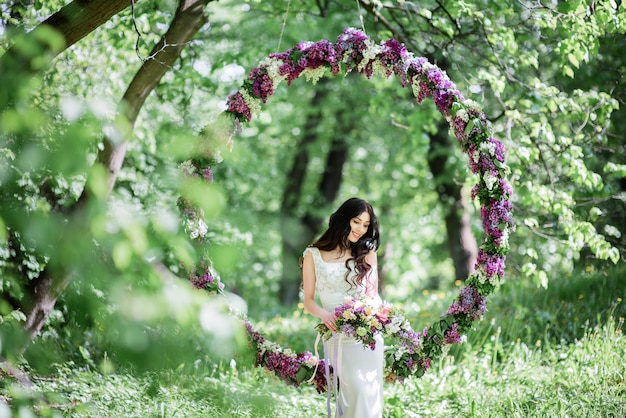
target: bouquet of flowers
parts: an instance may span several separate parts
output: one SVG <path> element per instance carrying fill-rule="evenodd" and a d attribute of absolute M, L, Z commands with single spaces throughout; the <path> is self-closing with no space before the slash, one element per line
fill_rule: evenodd
<path fill-rule="evenodd" d="M 431 366 L 431 360 L 423 350 L 424 339 L 428 329 L 421 333 L 414 331 L 409 322 L 400 311 L 387 302 L 372 299 L 365 295 L 353 297 L 346 297 L 344 303 L 335 309 L 337 330 L 347 336 L 355 338 L 366 346 L 373 350 L 376 345 L 375 335 L 381 334 L 385 339 L 385 379 L 389 382 L 402 381 L 412 375 L 421 376 Z M 315 327 L 325 339 L 329 339 L 333 333 L 323 324 L 319 324 Z"/>
<path fill-rule="evenodd" d="M 335 313 L 337 317 L 336 323 L 338 331 L 349 337 L 355 338 L 364 345 L 374 350 L 376 345 L 375 336 L 379 334 L 386 335 L 393 335 L 397 333 L 402 329 L 410 329 L 410 325 L 406 319 L 390 304 L 386 302 L 373 299 L 365 295 L 359 295 L 354 297 L 346 296 L 344 303 L 335 309 Z M 315 327 L 325 339 L 329 339 L 332 335 L 332 331 L 323 324 L 319 324 Z"/>

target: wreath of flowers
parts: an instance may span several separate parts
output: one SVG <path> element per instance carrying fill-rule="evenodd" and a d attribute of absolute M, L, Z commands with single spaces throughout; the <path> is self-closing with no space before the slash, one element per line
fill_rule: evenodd
<path fill-rule="evenodd" d="M 420 377 L 429 369 L 433 360 L 446 353 L 450 345 L 460 343 L 473 322 L 482 318 L 486 308 L 486 299 L 499 285 L 504 275 L 505 259 L 509 249 L 509 235 L 514 229 L 510 199 L 512 190 L 506 179 L 510 171 L 505 163 L 505 152 L 503 144 L 493 136 L 491 126 L 477 103 L 463 97 L 446 73 L 423 57 L 415 57 L 400 43 L 393 39 L 375 43 L 365 33 L 349 27 L 339 36 L 334 44 L 327 40 L 316 42 L 303 42 L 282 53 L 271 54 L 252 70 L 239 90 L 229 96 L 223 114 L 232 119 L 232 129 L 229 133 L 229 139 L 257 114 L 282 81 L 286 81 L 288 86 L 301 75 L 314 84 L 329 71 L 333 77 L 342 72 L 356 71 L 369 78 L 377 74 L 388 78 L 395 74 L 403 86 L 411 88 L 418 104 L 430 97 L 449 123 L 451 131 L 468 157 L 471 171 L 479 178 L 471 193 L 471 199 L 478 199 L 481 206 L 480 214 L 485 235 L 479 250 L 474 272 L 470 274 L 456 298 L 439 320 L 419 333 L 408 327 L 400 327 L 392 336 L 395 344 L 386 354 L 386 376 L 388 381 L 401 381 L 410 376 Z M 306 380 L 314 381 L 319 393 L 326 390 L 322 367 L 315 367 L 316 362 L 324 363 L 309 352 L 299 354 L 269 342 L 245 320 L 246 327 L 251 343 L 257 353 L 256 364 L 268 369 L 284 380 L 297 386 Z"/>

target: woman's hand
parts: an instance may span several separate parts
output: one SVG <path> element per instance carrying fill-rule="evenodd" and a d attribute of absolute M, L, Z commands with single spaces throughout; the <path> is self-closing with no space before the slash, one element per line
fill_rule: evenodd
<path fill-rule="evenodd" d="M 322 314 L 320 316 L 320 320 L 321 318 L 323 324 L 329 329 L 334 332 L 337 330 L 336 323 L 337 318 L 335 314 L 331 312 L 324 310 Z"/>

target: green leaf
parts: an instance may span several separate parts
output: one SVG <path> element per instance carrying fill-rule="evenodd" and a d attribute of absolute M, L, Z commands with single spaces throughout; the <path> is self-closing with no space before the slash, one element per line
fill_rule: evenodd
<path fill-rule="evenodd" d="M 475 125 L 475 118 L 473 118 L 469 120 L 467 126 L 466 124 L 465 132 L 464 130 L 465 135 L 469 135 L 469 134 L 473 129 Z"/>
<path fill-rule="evenodd" d="M 558 13 L 567 14 L 569 13 L 576 8 L 576 2 L 568 0 L 567 0 L 559 2 L 557 8 Z"/>

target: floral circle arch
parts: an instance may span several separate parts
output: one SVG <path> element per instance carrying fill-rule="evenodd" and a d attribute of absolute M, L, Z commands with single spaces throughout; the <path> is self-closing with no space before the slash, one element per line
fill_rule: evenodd
<path fill-rule="evenodd" d="M 400 43 L 393 39 L 375 43 L 362 31 L 347 27 L 334 43 L 327 40 L 315 42 L 302 42 L 284 52 L 271 54 L 250 71 L 246 80 L 238 91 L 229 96 L 223 114 L 230 119 L 229 138 L 257 114 L 282 81 L 289 85 L 301 75 L 314 84 L 329 71 L 332 76 L 355 71 L 369 78 L 375 75 L 386 77 L 397 76 L 403 87 L 410 87 L 419 105 L 430 96 L 448 122 L 463 151 L 467 154 L 471 171 L 478 178 L 470 197 L 479 201 L 484 236 L 474 269 L 455 299 L 440 319 L 420 332 L 413 331 L 406 323 L 391 335 L 393 352 L 386 354 L 386 376 L 389 381 L 402 380 L 409 376 L 421 377 L 429 368 L 432 361 L 446 352 L 451 344 L 460 343 L 473 322 L 482 318 L 486 308 L 486 299 L 499 285 L 504 275 L 506 254 L 509 250 L 509 235 L 514 229 L 511 202 L 512 189 L 506 179 L 510 171 L 505 163 L 505 152 L 503 144 L 493 136 L 493 131 L 479 104 L 463 97 L 446 73 L 423 57 L 415 57 Z M 319 392 L 327 391 L 323 360 L 319 360 L 310 352 L 297 353 L 267 340 L 248 321 L 244 320 L 251 343 L 256 350 L 256 364 L 266 368 L 288 383 L 298 386 L 305 381 L 313 382 Z M 206 279 L 203 287 L 222 291 L 218 280 Z M 402 320 L 401 313 L 396 313 L 396 319 Z"/>

